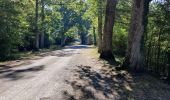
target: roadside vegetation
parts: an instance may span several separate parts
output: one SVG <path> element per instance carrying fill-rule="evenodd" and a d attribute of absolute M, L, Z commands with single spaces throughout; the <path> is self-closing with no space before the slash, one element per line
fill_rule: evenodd
<path fill-rule="evenodd" d="M 96 51 L 93 51 L 93 55 L 112 64 L 113 64 L 117 67 L 118 71 L 125 70 L 129 72 L 138 74 L 143 73 L 147 76 L 143 76 L 140 78 L 149 78 L 148 73 L 166 82 L 170 83 L 170 0 L 0 0 L 0 62 L 20 59 L 41 53 L 61 49 L 68 45 L 82 44 L 80 45 L 93 45 L 96 47 Z M 142 84 L 147 84 L 143 83 L 139 83 Z"/>

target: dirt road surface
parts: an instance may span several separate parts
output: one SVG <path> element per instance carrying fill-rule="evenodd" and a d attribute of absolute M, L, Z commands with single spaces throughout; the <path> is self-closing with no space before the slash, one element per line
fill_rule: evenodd
<path fill-rule="evenodd" d="M 63 99 L 62 94 L 63 94 L 63 90 L 68 88 L 65 81 L 69 78 L 70 78 L 70 74 L 74 68 L 74 67 L 78 65 L 82 57 L 81 53 L 90 47 L 86 46 L 71 46 L 66 49 L 54 51 L 42 56 L 42 58 L 41 59 L 31 60 L 28 64 L 14 67 L 10 67 L 6 66 L 5 67 L 1 67 L 0 72 L 0 100 L 59 100 Z M 83 61 L 83 63 L 85 62 L 87 61 Z"/>
<path fill-rule="evenodd" d="M 72 46 L 66 47 L 66 49 L 43 53 L 37 57 L 33 57 L 30 59 L 24 60 L 20 60 L 10 64 L 0 65 L 0 100 L 169 100 L 170 96 L 170 86 L 160 81 L 155 78 L 145 74 L 143 75 L 134 75 L 122 70 L 115 70 L 115 66 L 113 66 L 102 60 L 97 59 L 96 55 L 93 55 L 95 50 L 93 47 L 82 45 Z"/>

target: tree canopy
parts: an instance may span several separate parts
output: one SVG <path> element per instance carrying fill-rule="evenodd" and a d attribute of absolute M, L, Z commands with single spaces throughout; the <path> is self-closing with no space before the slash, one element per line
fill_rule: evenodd
<path fill-rule="evenodd" d="M 160 76 L 164 76 L 169 77 L 170 69 L 169 63 L 170 59 L 170 33 L 170 4 L 169 0 L 0 0 L 0 60 L 6 60 L 11 58 L 12 54 L 15 54 L 16 52 L 31 51 L 31 50 L 36 51 L 45 48 L 49 48 L 53 45 L 57 45 L 64 46 L 69 44 L 73 42 L 79 42 L 82 44 L 92 44 L 88 41 L 92 40 L 91 41 L 98 46 L 99 50 L 98 50 L 101 55 L 100 57 L 106 59 L 108 58 L 116 62 L 118 56 L 121 62 L 125 68 L 131 69 L 134 71 L 144 70 L 148 70 L 155 73 L 159 73 Z"/>

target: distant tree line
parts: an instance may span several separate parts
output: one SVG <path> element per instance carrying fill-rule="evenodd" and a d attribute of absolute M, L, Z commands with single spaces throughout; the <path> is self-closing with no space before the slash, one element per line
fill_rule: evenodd
<path fill-rule="evenodd" d="M 82 3 L 79 1 L 70 1 L 56 0 L 58 1 L 52 0 L 1 0 L 0 3 L 0 60 L 10 59 L 15 52 L 28 51 L 38 51 L 39 49 L 48 48 L 52 45 L 58 45 L 63 46 L 74 41 L 79 37 L 81 37 L 82 44 L 86 44 L 84 42 L 86 39 L 86 35 L 88 34 L 88 30 L 90 29 L 91 22 L 88 18 L 83 18 L 84 15 L 87 9 L 87 5 Z"/>

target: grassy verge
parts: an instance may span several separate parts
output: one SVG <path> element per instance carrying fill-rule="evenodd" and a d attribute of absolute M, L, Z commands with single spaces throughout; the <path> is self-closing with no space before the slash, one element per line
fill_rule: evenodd
<path fill-rule="evenodd" d="M 59 46 L 51 46 L 51 47 L 47 49 L 48 48 L 40 49 L 38 50 L 40 51 L 31 51 L 17 52 L 12 53 L 11 55 L 6 58 L 5 58 L 1 60 L 0 59 L 0 64 L 4 63 L 5 62 L 16 60 L 19 60 L 27 58 L 32 58 L 30 57 L 36 56 L 42 53 L 51 52 L 49 51 L 59 50 L 63 48 Z"/>
<path fill-rule="evenodd" d="M 96 58 L 99 58 L 100 54 L 98 52 L 98 48 L 96 46 L 95 48 L 91 50 L 90 55 Z"/>
<path fill-rule="evenodd" d="M 96 58 L 99 58 L 100 54 L 98 52 L 98 48 L 96 46 L 95 48 L 91 50 L 90 55 L 91 55 Z M 123 63 L 124 57 L 123 56 L 115 55 L 113 56 L 115 56 L 115 60 L 118 62 Z"/>

